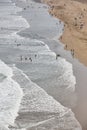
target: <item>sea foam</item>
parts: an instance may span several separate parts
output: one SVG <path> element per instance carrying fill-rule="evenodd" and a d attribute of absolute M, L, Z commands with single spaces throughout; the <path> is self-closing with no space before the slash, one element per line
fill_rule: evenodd
<path fill-rule="evenodd" d="M 0 74 L 1 78 L 2 76 L 4 77 L 2 81 L 0 83 L 0 125 L 1 129 L 9 128 L 8 127 L 9 125 L 13 125 L 15 119 L 17 115 L 17 113 L 19 109 L 20 104 L 22 96 L 23 96 L 22 90 L 17 82 L 15 82 L 12 78 L 13 74 L 12 69 L 5 64 L 5 63 L 0 60 Z"/>
<path fill-rule="evenodd" d="M 4 62 L 0 61 L 0 93 L 0 127 L 5 130 L 8 129 L 8 126 L 12 127 L 13 124 L 14 126 L 14 119 L 16 126 L 22 130 L 21 125 L 26 127 L 26 123 L 27 122 L 27 128 L 31 128 L 31 130 L 33 126 L 33 130 L 37 129 L 43 130 L 41 129 L 47 130 L 48 126 L 50 130 L 57 129 L 65 129 L 69 130 L 73 129 L 74 130 L 78 129 L 81 130 L 81 128 L 78 122 L 75 118 L 74 115 L 71 110 L 63 106 L 56 100 L 54 98 L 52 95 L 48 94 L 46 90 L 42 88 L 43 86 L 48 87 L 53 89 L 56 88 L 56 93 L 57 91 L 59 101 L 62 99 L 62 100 L 67 102 L 68 98 L 70 98 L 68 94 L 69 93 L 70 95 L 75 92 L 75 78 L 73 75 L 72 65 L 64 60 L 66 59 L 59 58 L 58 61 L 55 60 L 56 56 L 56 54 L 50 50 L 48 46 L 43 42 L 38 40 L 33 42 L 33 40 L 29 42 L 29 39 L 19 37 L 16 33 L 22 29 L 29 27 L 28 22 L 27 24 L 26 20 L 19 16 L 17 16 L 13 15 L 18 13 L 17 12 L 21 10 L 19 7 L 17 7 L 12 3 L 7 6 L 3 6 L 3 8 L 0 8 L 0 17 L 2 17 L 2 21 L 0 25 L 1 25 L 2 29 L 1 33 L 4 33 L 0 37 L 3 37 L 4 39 L 2 43 L 5 41 L 7 44 L 7 41 L 10 42 L 10 46 L 15 43 L 15 38 L 18 42 L 16 43 L 21 43 L 21 39 L 23 40 L 24 44 L 18 48 L 16 44 L 16 48 L 22 51 L 31 52 L 31 56 L 37 52 L 38 56 L 38 59 L 34 60 L 32 64 L 27 64 L 28 68 L 24 63 L 24 69 L 27 69 L 28 76 L 24 74 L 25 73 L 14 66 L 12 67 L 8 67 Z M 38 113 L 42 114 L 42 116 L 41 121 L 37 116 L 37 120 L 32 119 L 34 120 L 30 122 L 29 116 L 28 114 L 32 115 L 35 117 Z M 13 51 L 11 56 L 10 54 L 10 61 L 14 61 L 11 63 L 15 63 L 16 60 L 14 60 L 15 54 L 13 57 Z M 9 33 L 8 35 L 8 32 L 5 36 L 4 32 L 7 28 Z M 46 114 L 45 119 L 42 120 L 44 113 Z M 24 46 L 27 41 L 28 45 L 28 46 L 24 48 Z M 33 82 L 29 79 L 35 80 L 35 82 Z M 26 114 L 28 115 L 28 119 L 26 118 Z M 39 85 L 35 84 L 37 83 L 41 84 Z M 15 125 L 13 129 L 16 129 Z M 15 120 L 16 116 L 18 118 Z M 24 122 L 25 119 L 27 121 L 26 122 Z M 10 0 L 7 1 L 10 3 Z M 65 86 L 63 86 L 64 84 L 65 82 Z M 18 117 L 18 113 L 19 111 L 19 115 Z M 20 119 L 20 115 L 22 115 L 21 117 Z M 9 55 L 8 58 L 9 60 Z M 48 91 L 50 90 L 49 88 Z M 58 94 L 60 93 L 61 95 Z M 24 118 L 23 116 L 24 113 Z"/>
<path fill-rule="evenodd" d="M 22 127 L 20 128 L 26 127 L 24 128 L 31 130 L 29 129 L 35 130 L 36 128 L 42 130 L 42 129 L 47 130 L 47 128 L 52 130 L 57 129 L 58 129 L 62 128 L 63 130 L 67 129 L 71 130 L 77 130 L 77 129 L 81 130 L 80 124 L 78 122 L 75 118 L 74 115 L 71 110 L 63 106 L 51 96 L 46 93 L 48 92 L 45 91 L 40 87 L 36 84 L 31 81 L 26 74 L 22 73 L 24 72 L 20 70 L 14 66 L 12 68 L 14 74 L 13 79 L 17 81 L 20 85 L 20 86 L 23 90 L 24 94 L 23 99 L 22 99 L 19 111 L 19 116 L 15 123 L 16 123 L 17 127 L 18 128 Z M 34 120 L 29 120 L 32 119 Z"/>

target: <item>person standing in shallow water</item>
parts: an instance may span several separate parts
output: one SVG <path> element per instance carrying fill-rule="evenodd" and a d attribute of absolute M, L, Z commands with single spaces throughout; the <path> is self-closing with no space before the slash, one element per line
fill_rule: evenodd
<path fill-rule="evenodd" d="M 60 58 L 60 54 L 56 54 L 56 60 L 57 60 L 59 56 Z"/>
<path fill-rule="evenodd" d="M 73 58 L 74 56 L 74 49 L 71 49 L 71 54 Z"/>
<path fill-rule="evenodd" d="M 23 59 L 23 57 L 21 55 L 20 58 L 21 62 Z"/>
<path fill-rule="evenodd" d="M 37 57 L 36 53 L 35 55 L 35 59 Z"/>
<path fill-rule="evenodd" d="M 32 58 L 30 56 L 29 60 L 32 62 Z"/>
<path fill-rule="evenodd" d="M 25 57 L 25 62 L 27 59 L 27 57 Z"/>

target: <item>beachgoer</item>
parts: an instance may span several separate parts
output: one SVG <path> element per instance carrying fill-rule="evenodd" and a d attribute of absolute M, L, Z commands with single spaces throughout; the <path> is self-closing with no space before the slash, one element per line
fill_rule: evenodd
<path fill-rule="evenodd" d="M 25 60 L 27 60 L 27 57 L 25 57 Z"/>
<path fill-rule="evenodd" d="M 71 49 L 71 54 L 74 58 L 74 49 Z"/>
<path fill-rule="evenodd" d="M 22 44 L 17 44 L 17 46 L 20 46 Z"/>
<path fill-rule="evenodd" d="M 30 56 L 29 60 L 32 62 L 32 58 Z"/>
<path fill-rule="evenodd" d="M 67 48 L 67 45 L 65 45 L 65 48 Z"/>
<path fill-rule="evenodd" d="M 23 9 L 26 10 L 26 8 Z"/>
<path fill-rule="evenodd" d="M 56 54 L 56 60 L 57 60 L 59 56 L 60 58 L 60 54 Z"/>
<path fill-rule="evenodd" d="M 36 53 L 35 55 L 35 59 L 37 57 Z"/>
<path fill-rule="evenodd" d="M 21 62 L 23 59 L 23 57 L 21 55 L 20 58 Z"/>

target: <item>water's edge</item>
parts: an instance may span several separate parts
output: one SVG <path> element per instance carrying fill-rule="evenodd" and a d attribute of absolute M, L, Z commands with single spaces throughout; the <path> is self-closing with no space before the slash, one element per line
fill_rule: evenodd
<path fill-rule="evenodd" d="M 75 94 L 75 85 L 76 83 L 74 75 L 73 77 L 72 65 L 69 63 L 64 59 L 60 57 L 59 56 L 57 61 L 56 57 L 57 55 L 49 49 L 49 48 L 43 41 L 39 40 L 20 37 L 17 33 L 26 28 L 29 28 L 29 26 L 25 19 L 19 16 L 18 17 L 16 13 L 13 12 L 21 11 L 21 9 L 15 6 L 14 3 L 10 4 L 10 0 L 8 0 L 7 13 L 11 12 L 12 13 L 16 15 L 8 15 L 7 19 L 5 20 L 9 21 L 7 25 L 8 25 L 8 28 L 5 27 L 4 22 L 0 27 L 4 26 L 3 30 L 2 31 L 3 35 L 1 35 L 0 43 L 1 41 L 0 57 L 5 63 L 9 65 L 12 70 L 13 75 L 12 76 L 11 82 L 9 84 L 9 78 L 5 82 L 0 84 L 3 88 L 3 83 L 5 87 L 5 83 L 7 84 L 8 82 L 8 87 L 12 89 L 20 85 L 20 90 L 22 89 L 24 94 L 21 102 L 16 99 L 19 96 L 15 96 L 18 94 L 20 95 L 18 91 L 13 91 L 13 97 L 14 101 L 19 101 L 15 103 L 12 101 L 15 105 L 20 105 L 19 112 L 19 116 L 16 118 L 18 110 L 18 106 L 17 109 L 13 107 L 11 103 L 10 106 L 12 109 L 13 113 L 12 114 L 7 109 L 6 124 L 4 124 L 6 122 L 3 122 L 3 126 L 6 125 L 6 130 L 9 124 L 10 126 L 9 130 L 10 129 L 23 129 L 21 128 L 28 129 L 26 128 L 35 130 L 36 128 L 41 130 L 43 129 L 47 129 L 47 124 L 50 130 L 51 129 L 59 129 L 62 127 L 70 130 L 73 127 L 74 130 L 78 128 L 81 129 L 81 127 L 75 118 L 74 115 L 71 110 L 67 108 L 62 106 L 56 99 L 60 99 L 60 102 L 64 103 L 69 106 L 73 106 L 74 103 L 70 105 L 74 92 Z M 5 70 L 1 69 L 1 80 L 3 79 L 3 75 L 7 76 L 10 74 L 5 74 Z M 15 124 L 16 124 L 13 128 L 12 124 L 14 121 L 12 122 L 8 121 L 7 118 L 14 120 L 16 117 Z M 53 93 L 50 89 L 50 88 L 54 90 L 55 87 L 56 91 Z M 1 60 L 0 65 L 6 66 L 5 65 Z M 12 91 L 8 91 L 9 99 L 11 94 L 10 92 Z M 21 60 L 25 60 L 28 59 L 28 63 L 27 61 L 25 62 Z M 12 115 L 8 117 L 8 112 Z M 60 91 L 61 95 L 58 94 L 58 90 Z M 9 6 L 11 7 L 12 4 L 12 8 L 12 9 L 8 8 Z M 68 125 L 66 125 L 67 119 L 68 121 Z M 47 42 L 50 40 L 46 38 Z M 57 92 L 57 95 L 55 96 L 55 92 Z M 9 24 L 10 20 L 12 24 Z M 70 96 L 70 99 L 68 99 L 68 96 Z M 39 114 L 40 118 L 37 118 Z M 6 70 L 7 72 L 8 68 L 8 66 Z M 62 82 L 62 78 L 63 80 L 65 82 Z M 51 36 L 48 33 L 49 37 Z M 54 88 L 51 86 L 55 86 Z M 13 110 L 15 109 L 15 113 Z M 4 11 L 1 12 L 5 13 Z M 17 83 L 13 82 L 16 81 Z M 2 106 L 5 105 L 4 103 Z M 3 32 L 6 31 L 5 33 Z M 5 88 L 4 91 L 5 93 Z M 22 95 L 22 90 L 21 93 Z M 33 118 L 34 120 L 31 119 Z M 10 99 L 9 102 L 10 103 Z"/>

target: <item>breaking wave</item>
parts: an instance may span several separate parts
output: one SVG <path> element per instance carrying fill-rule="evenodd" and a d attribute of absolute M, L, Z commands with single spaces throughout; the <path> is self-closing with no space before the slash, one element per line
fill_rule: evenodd
<path fill-rule="evenodd" d="M 20 103 L 23 95 L 22 90 L 17 82 L 16 82 L 12 79 L 13 73 L 12 69 L 5 64 L 5 63 L 0 60 L 0 129 L 4 128 L 2 129 L 8 128 L 9 125 L 13 125 L 14 123 L 14 121 L 17 116 L 17 111 L 18 113 Z"/>
<path fill-rule="evenodd" d="M 25 19 L 20 16 L 16 16 L 17 12 L 23 10 L 17 6 L 9 0 L 3 0 L 5 1 L 0 0 L 0 19 L 1 17 L 0 26 L 1 30 L 0 31 L 0 58 L 5 62 L 0 61 L 0 129 L 5 130 L 9 130 L 7 129 L 13 130 L 17 129 L 24 130 L 26 129 L 31 130 L 53 130 L 57 129 L 70 130 L 77 130 L 77 129 L 81 130 L 81 127 L 78 122 L 75 118 L 74 115 L 70 109 L 63 106 L 61 104 L 71 108 L 75 105 L 75 88 L 76 80 L 73 74 L 72 65 L 64 59 L 60 57 L 56 58 L 56 54 L 50 50 L 48 46 L 43 42 L 38 40 L 26 38 L 17 35 L 17 32 L 29 27 L 29 25 Z M 20 59 L 21 54 L 22 58 Z"/>

